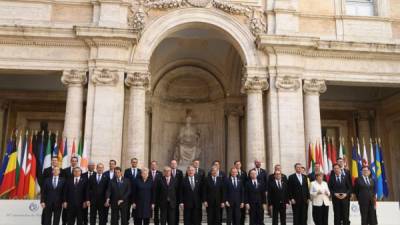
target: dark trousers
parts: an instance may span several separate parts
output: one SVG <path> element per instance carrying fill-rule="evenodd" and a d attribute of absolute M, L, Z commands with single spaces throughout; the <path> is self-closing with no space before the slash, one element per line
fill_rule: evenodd
<path fill-rule="evenodd" d="M 282 204 L 277 204 L 272 206 L 272 221 L 273 225 L 278 225 L 278 216 L 280 217 L 280 221 L 281 225 L 286 225 L 286 204 L 284 203 L 280 203 Z"/>
<path fill-rule="evenodd" d="M 111 225 L 117 225 L 119 224 L 119 220 L 121 221 L 121 225 L 128 225 L 127 214 L 127 204 L 122 203 L 121 205 L 117 206 L 115 206 L 115 205 L 111 207 Z M 120 219 L 121 217 L 121 220 Z"/>
<path fill-rule="evenodd" d="M 175 218 L 176 214 L 175 210 L 179 210 L 179 207 L 178 209 L 168 206 L 164 208 L 160 208 L 160 221 L 161 225 L 167 225 L 165 224 L 171 225 L 175 225 Z"/>
<path fill-rule="evenodd" d="M 88 225 L 88 211 L 89 213 L 88 208 L 84 208 L 83 211 L 83 225 Z"/>
<path fill-rule="evenodd" d="M 68 215 L 67 210 L 68 212 L 67 208 L 63 208 L 62 211 L 62 225 L 67 225 L 68 221 Z"/>
<path fill-rule="evenodd" d="M 321 206 L 313 206 L 313 210 L 312 214 L 315 225 L 328 225 L 328 218 L 329 206 L 325 206 L 324 204 Z"/>
<path fill-rule="evenodd" d="M 227 225 L 240 225 L 241 215 L 241 211 L 240 204 L 237 204 L 234 203 L 230 204 L 230 207 L 227 207 Z"/>
<path fill-rule="evenodd" d="M 334 225 L 348 225 L 349 223 L 349 200 L 347 199 L 343 199 L 343 200 L 333 197 L 332 199 L 334 215 Z"/>
<path fill-rule="evenodd" d="M 149 225 L 150 219 L 151 218 L 139 218 L 135 217 L 134 219 L 135 223 L 135 225 Z"/>
<path fill-rule="evenodd" d="M 201 208 L 184 208 L 184 225 L 200 225 L 202 221 L 201 221 L 202 219 L 200 215 L 201 215 Z"/>
<path fill-rule="evenodd" d="M 264 212 L 263 205 L 260 203 L 250 203 L 249 217 L 250 221 L 250 225 L 260 225 L 264 224 Z"/>
<path fill-rule="evenodd" d="M 180 210 L 179 203 L 177 203 L 175 213 L 175 225 L 179 225 L 180 220 L 179 215 L 180 211 L 179 208 Z"/>
<path fill-rule="evenodd" d="M 296 202 L 296 204 L 292 204 L 293 218 L 293 224 L 296 225 L 307 225 L 308 203 L 304 202 Z"/>
<path fill-rule="evenodd" d="M 61 205 L 58 207 L 50 206 L 46 206 L 43 210 L 42 214 L 43 222 L 44 225 L 59 225 L 61 213 L 62 210 Z M 53 222 L 52 220 L 53 217 Z"/>
<path fill-rule="evenodd" d="M 67 217 L 68 225 L 74 225 L 76 220 L 76 224 L 78 225 L 82 225 L 83 223 L 83 211 L 82 207 L 72 206 L 68 206 L 67 215 Z"/>
<path fill-rule="evenodd" d="M 206 208 L 207 214 L 207 221 L 208 225 L 221 225 L 221 207 L 217 206 L 209 206 Z"/>
<path fill-rule="evenodd" d="M 160 209 L 158 205 L 155 205 L 154 209 L 153 210 L 153 217 L 154 225 L 159 225 L 160 223 Z"/>
<path fill-rule="evenodd" d="M 133 207 L 131 212 L 131 204 L 133 203 L 131 203 L 126 207 L 127 213 L 126 212 L 127 216 L 127 221 L 129 225 L 129 221 L 131 217 L 132 218 L 134 223 L 135 223 L 135 219 L 134 221 L 135 215 L 134 217 L 135 213 L 134 214 L 135 210 L 134 211 Z"/>
<path fill-rule="evenodd" d="M 90 225 L 96 225 L 96 218 L 98 214 L 99 221 L 98 225 L 106 225 L 107 222 L 106 213 L 107 208 L 103 205 L 99 204 L 97 205 L 92 205 L 90 208 Z"/>
<path fill-rule="evenodd" d="M 246 209 L 244 206 L 241 210 L 240 221 L 240 225 L 244 225 L 245 223 L 246 213 Z"/>
<path fill-rule="evenodd" d="M 377 219 L 375 207 L 373 201 L 371 201 L 367 204 L 360 204 L 359 202 L 359 206 L 361 215 L 361 224 L 364 225 L 376 225 L 377 223 Z"/>

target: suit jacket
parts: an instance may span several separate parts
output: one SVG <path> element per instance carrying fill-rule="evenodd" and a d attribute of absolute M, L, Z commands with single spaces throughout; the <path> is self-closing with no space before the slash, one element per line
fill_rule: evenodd
<path fill-rule="evenodd" d="M 219 207 L 221 203 L 225 203 L 224 191 L 225 193 L 225 182 L 222 177 L 216 177 L 216 181 L 214 185 L 213 177 L 209 176 L 204 180 L 203 189 L 203 202 L 207 202 L 208 206 L 211 207 Z"/>
<path fill-rule="evenodd" d="M 346 169 L 342 169 L 344 170 L 341 172 L 345 173 L 343 174 L 345 178 L 349 181 L 350 184 L 352 184 L 352 180 L 350 170 Z M 335 174 L 333 170 L 331 170 L 330 177 L 331 179 L 334 175 L 335 177 Z M 325 175 L 324 178 L 325 180 Z"/>
<path fill-rule="evenodd" d="M 65 188 L 64 201 L 68 203 L 68 208 L 73 207 L 75 207 L 82 208 L 84 202 L 89 200 L 88 190 L 88 186 L 87 184 L 88 180 L 83 178 L 81 176 L 77 185 L 74 184 L 75 179 L 72 177 L 68 179 L 67 179 Z"/>
<path fill-rule="evenodd" d="M 296 203 L 302 203 L 300 202 L 306 203 L 310 198 L 310 194 L 308 184 L 308 177 L 302 174 L 302 184 L 298 179 L 296 173 L 290 175 L 288 181 L 288 185 L 289 199 L 295 199 Z"/>
<path fill-rule="evenodd" d="M 254 185 L 252 181 L 252 180 L 249 179 L 246 184 L 245 193 L 245 203 L 248 204 L 265 204 L 266 202 L 266 191 L 265 184 L 262 180 L 258 180 L 256 188 Z"/>
<path fill-rule="evenodd" d="M 226 186 L 225 201 L 228 201 L 230 205 L 244 203 L 244 196 L 245 192 L 244 188 L 245 182 L 243 181 L 238 177 L 237 182 L 237 187 L 235 187 L 231 178 L 231 177 L 226 180 Z"/>
<path fill-rule="evenodd" d="M 224 171 L 219 170 L 218 173 L 218 177 L 224 178 L 223 179 L 224 181 L 226 179 L 226 175 Z M 207 177 L 210 177 L 211 176 L 211 172 L 209 171 L 207 175 Z"/>
<path fill-rule="evenodd" d="M 135 179 L 140 178 L 141 178 L 141 169 L 137 168 L 136 168 L 137 170 L 136 177 L 133 177 L 132 171 L 131 169 L 133 168 L 127 168 L 129 169 L 125 169 L 124 174 L 124 178 L 127 178 L 133 182 Z"/>
<path fill-rule="evenodd" d="M 174 177 L 179 185 L 180 186 L 182 182 L 184 175 L 183 177 L 183 173 L 182 170 L 176 169 L 176 171 L 175 178 L 172 172 L 171 175 L 173 177 Z"/>
<path fill-rule="evenodd" d="M 64 169 L 61 170 L 61 176 L 67 179 L 71 178 L 72 177 L 73 177 L 72 169 L 71 165 L 70 167 L 68 167 Z"/>
<path fill-rule="evenodd" d="M 48 177 L 44 182 L 41 189 L 41 203 L 45 203 L 47 208 L 48 207 L 61 207 L 64 199 L 64 197 L 65 179 L 61 177 L 58 178 L 58 182 L 56 188 L 53 187 L 53 177 Z"/>
<path fill-rule="evenodd" d="M 182 179 L 182 185 L 180 190 L 180 203 L 183 203 L 185 208 L 201 208 L 202 206 L 202 184 L 200 178 L 194 176 L 195 182 L 195 186 L 194 190 L 192 190 L 189 179 L 189 175 Z"/>
<path fill-rule="evenodd" d="M 238 175 L 237 175 L 240 180 L 242 181 L 243 187 L 244 187 L 248 179 L 247 174 L 244 170 L 240 170 L 239 172 L 238 170 Z"/>
<path fill-rule="evenodd" d="M 266 170 L 262 168 L 259 168 L 259 174 L 257 175 L 257 179 L 262 182 L 262 183 L 266 185 L 268 182 L 268 174 Z M 250 171 L 252 170 L 249 170 L 248 174 L 250 175 Z M 251 169 L 253 170 L 253 169 L 255 170 L 256 168 Z"/>
<path fill-rule="evenodd" d="M 106 171 L 102 174 L 106 176 L 111 180 L 115 178 L 115 171 L 113 176 L 111 179 L 110 175 L 111 177 L 111 174 L 109 170 L 107 171 Z"/>
<path fill-rule="evenodd" d="M 324 180 L 320 185 L 317 181 L 312 181 L 310 187 L 310 193 L 313 207 L 314 206 L 321 206 L 324 204 L 325 206 L 329 206 L 330 205 L 330 201 L 329 199 L 330 193 L 328 185 Z M 322 194 L 318 194 L 319 191 L 323 193 Z M 325 192 L 328 192 L 328 195 L 325 194 Z"/>
<path fill-rule="evenodd" d="M 155 173 L 155 177 L 154 178 L 152 173 L 154 172 L 151 170 L 149 172 L 149 178 L 151 178 L 154 183 L 157 184 L 159 179 L 161 179 L 163 175 L 162 176 L 162 172 L 157 170 Z"/>
<path fill-rule="evenodd" d="M 375 198 L 375 184 L 374 180 L 369 177 L 368 177 L 370 184 L 370 185 L 367 184 L 364 179 L 363 176 L 356 178 L 354 189 L 354 192 L 357 198 L 360 205 L 366 205 L 371 203 L 372 202 L 374 203 L 376 199 Z"/>
<path fill-rule="evenodd" d="M 146 181 L 146 182 L 141 178 L 135 180 L 134 185 L 132 189 L 133 193 L 133 198 L 132 202 L 136 204 L 135 215 L 139 218 L 150 218 L 152 213 L 152 210 L 151 205 L 154 204 L 155 200 L 155 184 L 151 178 L 150 175 Z"/>
<path fill-rule="evenodd" d="M 339 182 L 336 177 L 336 175 L 332 175 L 334 176 L 331 176 L 328 184 L 332 197 L 333 198 L 331 199 L 336 198 L 334 194 L 339 193 L 343 193 L 347 194 L 346 200 L 347 199 L 349 199 L 352 192 L 352 185 L 351 183 L 345 176 L 341 175 L 340 176 L 341 181 Z"/>
<path fill-rule="evenodd" d="M 88 171 L 83 173 L 82 172 L 82 177 L 89 180 L 90 176 L 89 178 L 89 172 Z M 95 171 L 92 171 L 92 176 L 97 174 L 96 173 Z"/>
<path fill-rule="evenodd" d="M 281 188 L 279 188 L 275 178 L 274 179 L 270 179 L 268 185 L 268 204 L 271 205 L 275 205 L 275 206 L 283 204 L 287 204 L 289 203 L 288 186 L 288 181 L 283 179 L 283 177 L 282 175 L 281 182 Z"/>
<path fill-rule="evenodd" d="M 110 199 L 111 207 L 115 208 L 118 207 L 118 202 L 119 200 L 123 200 L 123 204 L 129 204 L 130 200 L 131 190 L 131 183 L 128 179 L 124 178 L 122 178 L 122 184 L 117 184 L 117 179 L 113 179 L 109 181 L 107 190 L 106 195 L 106 199 Z"/>
<path fill-rule="evenodd" d="M 269 175 L 268 178 L 268 183 L 272 182 L 275 182 L 275 177 L 273 173 Z M 286 184 L 287 186 L 288 180 L 288 179 L 286 175 L 285 174 L 281 174 L 281 180 L 287 183 Z M 266 185 L 268 186 L 270 184 Z"/>
<path fill-rule="evenodd" d="M 166 208 L 168 207 L 175 208 L 177 204 L 178 200 L 177 196 L 178 194 L 178 188 L 176 179 L 172 177 L 170 178 L 170 182 L 167 186 L 167 182 L 165 177 L 163 177 L 158 180 L 158 184 L 156 186 L 156 204 L 161 208 Z"/>
<path fill-rule="evenodd" d="M 107 177 L 103 173 L 99 182 L 97 182 L 97 174 L 90 176 L 88 183 L 89 201 L 90 201 L 92 205 L 96 205 L 101 206 L 102 204 L 103 206 L 106 201 L 106 194 L 109 182 L 109 177 Z"/>
<path fill-rule="evenodd" d="M 53 176 L 52 171 L 53 170 L 52 166 L 45 168 L 41 174 L 42 175 L 38 177 L 39 186 L 42 187 L 43 187 L 44 183 L 46 179 L 51 177 Z M 63 177 L 62 171 L 61 169 L 59 177 Z"/>

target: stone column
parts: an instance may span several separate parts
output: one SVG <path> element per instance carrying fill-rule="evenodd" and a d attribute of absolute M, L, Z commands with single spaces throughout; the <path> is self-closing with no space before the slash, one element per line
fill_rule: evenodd
<path fill-rule="evenodd" d="M 317 140 L 321 143 L 321 128 L 320 105 L 320 99 L 319 101 L 320 94 L 325 92 L 327 88 L 324 80 L 320 80 L 313 79 L 309 80 L 304 80 L 303 88 L 304 94 L 303 98 L 304 102 L 304 114 L 305 142 L 307 147 L 310 142 L 315 144 Z"/>
<path fill-rule="evenodd" d="M 130 100 L 129 104 L 128 125 L 128 139 L 126 155 L 123 158 L 124 165 L 129 165 L 130 158 L 135 157 L 139 160 L 139 165 L 142 166 L 147 164 L 145 157 L 146 155 L 145 151 L 146 131 L 146 118 L 145 97 L 146 91 L 150 84 L 150 74 L 147 72 L 133 72 L 129 73 L 125 80 L 125 84 L 130 88 Z"/>
<path fill-rule="evenodd" d="M 227 121 L 227 158 L 226 156 L 227 164 L 227 172 L 231 166 L 232 166 L 234 161 L 239 160 L 241 160 L 240 147 L 240 117 L 243 113 L 242 109 L 239 107 L 229 107 L 226 109 Z"/>
<path fill-rule="evenodd" d="M 68 147 L 68 152 L 71 153 L 72 143 L 74 139 L 77 144 L 82 134 L 83 107 L 83 101 L 84 89 L 83 85 L 85 85 L 87 81 L 86 71 L 76 70 L 64 70 L 61 79 L 62 83 L 68 88 L 67 92 L 66 109 L 65 116 L 63 137 L 68 139 L 69 144 Z"/>
<path fill-rule="evenodd" d="M 275 82 L 275 86 L 277 90 L 278 106 L 279 134 L 280 162 L 284 173 L 288 174 L 292 172 L 294 163 L 306 163 L 306 151 L 304 139 L 304 127 L 303 104 L 303 96 L 302 94 L 300 78 L 296 76 L 277 76 Z"/>
<path fill-rule="evenodd" d="M 246 169 L 250 169 L 254 167 L 254 160 L 259 160 L 265 165 L 266 160 L 265 141 L 263 105 L 263 91 L 268 89 L 268 82 L 266 77 L 258 76 L 244 76 L 242 83 L 242 92 L 246 92 L 247 96 L 246 119 L 247 124 L 246 135 Z"/>

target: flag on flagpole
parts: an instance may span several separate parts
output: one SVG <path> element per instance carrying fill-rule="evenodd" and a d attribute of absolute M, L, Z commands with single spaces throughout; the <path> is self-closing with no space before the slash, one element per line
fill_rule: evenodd
<path fill-rule="evenodd" d="M 365 142 L 364 137 L 363 140 L 363 153 L 362 162 L 362 166 L 366 165 L 367 167 L 369 163 L 367 153 Z"/>
<path fill-rule="evenodd" d="M 12 154 L 13 148 L 13 142 L 12 138 L 10 138 L 7 143 L 6 151 L 2 161 L 2 166 L 0 170 L 0 185 L 2 184 L 3 178 L 7 168 L 10 156 Z"/>
<path fill-rule="evenodd" d="M 357 155 L 358 172 L 358 176 L 362 176 L 362 158 L 360 150 L 360 143 L 358 137 L 357 140 L 357 153 L 356 157 Z"/>
<path fill-rule="evenodd" d="M 43 171 L 44 155 L 44 131 L 42 131 L 41 134 L 41 140 L 39 150 L 38 167 L 39 170 L 42 171 Z"/>
<path fill-rule="evenodd" d="M 67 141 L 67 137 L 65 137 L 64 148 L 63 146 L 64 152 L 63 150 L 62 164 L 62 168 L 67 168 L 69 166 L 69 162 L 70 162 L 68 158 L 68 150 Z"/>
<path fill-rule="evenodd" d="M 28 197 L 30 199 L 34 199 L 36 196 L 36 159 L 33 153 L 33 145 L 32 141 L 33 137 L 31 136 L 28 141 L 29 141 L 28 145 L 27 164 L 27 168 L 26 177 L 24 185 L 25 185 L 24 192 Z"/>
<path fill-rule="evenodd" d="M 309 160 L 308 165 L 308 169 L 309 173 L 310 173 L 314 172 L 315 162 L 315 153 L 314 144 L 310 142 L 309 145 L 309 150 L 308 148 L 309 157 L 308 155 Z"/>
<path fill-rule="evenodd" d="M 55 140 L 53 149 L 52 156 L 58 156 L 58 147 L 59 149 L 58 142 L 58 131 L 56 131 Z M 51 135 L 50 136 L 51 138 Z"/>
<path fill-rule="evenodd" d="M 62 168 L 62 164 L 64 151 L 64 145 L 62 137 L 60 140 L 58 154 L 57 154 L 59 166 Z"/>
<path fill-rule="evenodd" d="M 18 186 L 20 169 L 19 162 L 22 158 L 22 147 L 23 149 L 22 142 L 22 132 L 20 132 L 19 137 L 17 135 L 16 138 L 17 140 L 15 141 L 19 144 L 16 145 L 16 156 L 15 179 L 15 188 L 10 192 L 9 197 L 13 199 L 17 197 L 17 190 Z"/>
<path fill-rule="evenodd" d="M 380 155 L 379 148 L 376 148 L 375 153 L 375 162 L 376 180 L 376 192 L 378 200 L 383 198 L 383 183 L 381 165 L 381 160 Z"/>
<path fill-rule="evenodd" d="M 83 137 L 79 138 L 78 149 L 77 153 L 78 155 L 78 165 L 80 165 L 82 157 L 83 151 L 83 142 L 82 138 Z"/>
<path fill-rule="evenodd" d="M 51 166 L 51 158 L 52 154 L 51 147 L 51 133 L 50 131 L 48 137 L 47 141 L 47 145 L 44 156 L 44 160 L 42 170 L 43 170 Z"/>
<path fill-rule="evenodd" d="M 89 159 L 88 158 L 88 154 L 87 145 L 85 141 L 83 145 L 83 150 L 81 158 L 80 166 L 81 166 L 83 172 L 86 172 L 88 168 Z"/>
<path fill-rule="evenodd" d="M 382 145 L 380 144 L 381 140 L 379 138 L 379 145 L 377 141 L 376 145 L 377 149 L 379 149 L 381 165 L 382 176 L 383 186 L 383 195 L 387 198 L 389 194 L 389 191 L 387 179 L 385 169 L 384 162 L 384 158 L 382 149 Z"/>
<path fill-rule="evenodd" d="M 370 164 L 369 164 L 371 172 L 371 175 L 374 181 L 376 181 L 376 171 L 375 164 L 374 153 L 374 149 L 372 141 L 372 139 L 370 139 Z M 375 187 L 376 189 L 376 184 Z"/>
<path fill-rule="evenodd" d="M 327 149 L 328 147 L 327 154 L 327 159 L 328 171 L 325 171 L 325 173 L 330 172 L 332 169 L 332 164 L 333 166 L 332 159 L 332 142 L 331 142 L 333 139 L 328 138 L 328 142 L 327 145 L 328 143 Z"/>
<path fill-rule="evenodd" d="M 320 165 L 322 166 L 320 167 L 323 167 L 322 148 L 321 144 L 319 141 L 316 148 L 316 163 Z"/>
<path fill-rule="evenodd" d="M 329 169 L 327 153 L 327 144 L 325 139 L 324 138 L 323 149 L 323 159 L 322 163 L 323 167 L 323 172 L 325 175 L 327 179 L 329 173 Z"/>
<path fill-rule="evenodd" d="M 331 140 L 332 144 L 331 157 L 331 169 L 333 169 L 333 164 L 337 162 L 337 148 L 333 137 Z"/>
<path fill-rule="evenodd" d="M 21 199 L 25 198 L 26 194 L 27 194 L 25 191 L 25 182 L 27 174 L 27 162 L 28 142 L 28 131 L 26 131 L 26 133 L 21 156 L 21 161 L 17 162 L 19 163 L 19 171 L 17 191 L 17 198 Z"/>
<path fill-rule="evenodd" d="M 74 137 L 73 141 L 71 153 L 71 156 L 76 156 L 76 150 L 75 143 L 75 139 Z"/>
<path fill-rule="evenodd" d="M 6 166 L 6 168 L 2 174 L 2 181 L 0 187 L 0 197 L 1 197 L 7 194 L 15 189 L 16 185 L 16 177 L 17 161 L 16 140 L 14 142 L 12 136 L 9 141 L 9 143 L 7 151 L 7 155 L 8 161 L 7 159 L 7 164 L 3 163 L 6 161 L 3 161 L 2 167 Z M 18 135 L 16 133 L 16 139 Z"/>
<path fill-rule="evenodd" d="M 358 164 L 358 159 L 357 152 L 356 148 L 357 148 L 355 143 L 352 141 L 353 144 L 352 149 L 352 156 L 351 175 L 353 184 L 354 186 L 356 178 L 358 178 L 359 173 Z"/>

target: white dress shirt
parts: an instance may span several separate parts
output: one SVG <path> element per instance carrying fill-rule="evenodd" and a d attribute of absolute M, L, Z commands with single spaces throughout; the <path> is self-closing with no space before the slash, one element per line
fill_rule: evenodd
<path fill-rule="evenodd" d="M 318 181 L 313 181 L 312 183 L 311 181 L 310 192 L 312 203 L 313 206 L 321 206 L 324 204 L 325 206 L 329 206 L 330 205 L 330 201 L 329 199 L 330 193 L 329 188 L 326 182 L 324 181 L 323 181 L 320 183 L 316 182 Z M 318 191 L 322 192 L 320 193 L 322 194 L 318 194 Z M 328 194 L 324 193 L 327 192 Z"/>

